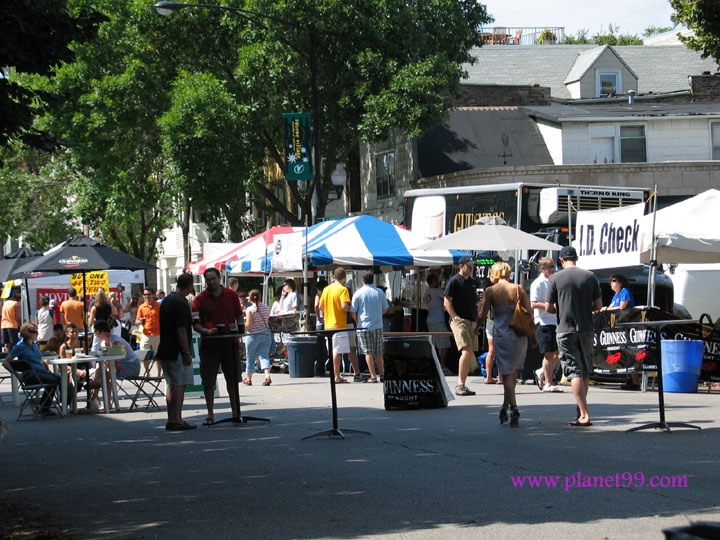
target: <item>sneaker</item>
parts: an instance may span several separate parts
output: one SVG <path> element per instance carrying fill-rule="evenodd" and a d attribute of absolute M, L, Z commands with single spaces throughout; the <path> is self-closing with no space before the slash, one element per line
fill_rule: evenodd
<path fill-rule="evenodd" d="M 369 378 L 369 375 L 366 375 L 362 373 L 360 373 L 353 376 L 353 382 L 364 382 L 365 379 Z"/>
<path fill-rule="evenodd" d="M 468 388 L 464 385 L 457 385 L 455 388 L 455 394 L 458 396 L 471 396 L 476 394 L 476 393 Z"/>
<path fill-rule="evenodd" d="M 101 409 L 100 403 L 98 399 L 96 397 L 95 399 L 91 399 L 87 407 L 90 411 L 97 412 L 99 412 Z"/>
<path fill-rule="evenodd" d="M 264 386 L 270 386 L 272 382 L 271 378 L 267 376 L 262 384 Z"/>

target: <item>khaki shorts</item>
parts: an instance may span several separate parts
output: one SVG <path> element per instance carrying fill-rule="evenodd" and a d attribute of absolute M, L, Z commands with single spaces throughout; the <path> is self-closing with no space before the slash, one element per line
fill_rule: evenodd
<path fill-rule="evenodd" d="M 465 319 L 460 319 L 457 321 L 450 320 L 450 327 L 454 337 L 458 350 L 468 347 L 470 351 L 476 351 L 478 348 L 478 337 L 476 333 L 476 322 Z"/>
<path fill-rule="evenodd" d="M 159 345 L 160 337 L 159 335 L 153 336 L 142 334 L 140 337 L 139 345 L 139 349 L 142 350 L 152 349 L 154 354 L 156 354 Z"/>

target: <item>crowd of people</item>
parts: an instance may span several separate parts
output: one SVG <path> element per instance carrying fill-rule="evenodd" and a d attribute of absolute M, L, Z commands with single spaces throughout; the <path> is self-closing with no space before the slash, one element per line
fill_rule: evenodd
<path fill-rule="evenodd" d="M 220 272 L 211 266 L 203 273 L 205 289 L 196 296 L 191 274 L 180 274 L 174 291 L 167 295 L 150 287 L 131 295 L 124 305 L 120 294 L 99 289 L 88 311 L 74 289 L 68 290 L 68 299 L 58 306 L 43 296 L 33 322 L 21 322 L 20 288 L 14 288 L 2 308 L 2 338 L 8 360 L 22 358 L 34 366 L 30 376 L 58 380 L 43 361 L 42 352 L 64 356 L 82 350 L 81 329 L 92 328 L 95 334 L 90 350 L 97 352 L 103 347 L 121 346 L 126 354 L 115 365 L 117 378 L 136 377 L 142 372 L 136 349 L 151 351 L 158 367 L 158 376 L 164 374 L 167 382 L 168 430 L 178 431 L 196 428 L 181 418 L 185 387 L 193 382 L 191 345 L 193 328 L 199 335 L 200 374 L 207 411 L 203 425 L 215 423 L 214 405 L 217 374 L 222 370 L 227 383 L 233 417 L 239 416 L 238 382 L 251 387 L 257 368 L 264 374 L 262 386 L 271 386 L 272 355 L 275 344 L 270 322 L 273 316 L 297 313 L 303 309 L 294 279 L 286 279 L 269 305 L 263 302 L 259 290 L 241 291 L 236 277 L 223 287 Z M 518 426 L 520 415 L 515 389 L 528 346 L 539 347 L 543 364 L 535 372 L 536 383 L 543 392 L 563 392 L 554 382 L 556 366 L 560 361 L 578 406 L 574 426 L 592 426 L 587 400 L 593 343 L 592 315 L 594 311 L 624 309 L 635 305 L 624 275 L 613 275 L 610 284 L 615 295 L 609 305 L 603 308 L 598 280 L 592 273 L 576 267 L 577 255 L 573 247 L 563 247 L 558 258 L 564 271 L 556 273 L 553 259 L 539 258 L 540 274 L 531 285 L 529 296 L 524 287 L 511 282 L 511 267 L 502 261 L 491 266 L 490 284 L 479 297 L 474 278 L 474 258 L 461 257 L 457 273 L 440 289 L 438 274 L 428 274 L 425 301 L 428 310 L 427 323 L 444 375 L 452 375 L 446 364 L 450 345 L 449 329 L 459 352 L 455 395 L 471 396 L 476 393 L 466 385 L 470 367 L 478 347 L 478 333 L 487 332 L 486 384 L 503 384 L 503 400 L 499 415 L 500 422 Z M 332 283 L 319 279 L 314 304 L 317 329 L 332 331 L 331 374 L 337 384 L 350 382 L 341 375 L 344 354 L 348 356 L 353 372 L 353 382 L 381 383 L 385 376 L 383 318 L 390 308 L 385 292 L 374 285 L 374 273 L 364 272 L 361 285 L 355 293 L 348 287 L 346 270 L 338 266 L 332 274 Z M 79 369 L 80 380 L 91 392 L 88 408 L 99 411 L 98 394 L 106 370 Z M 537 333 L 529 339 L 517 334 L 511 325 L 518 304 L 533 313 Z M 357 351 L 365 356 L 368 373 L 361 373 Z M 123 337 L 122 329 L 134 328 L 134 335 Z M 222 337 L 245 333 L 242 341 Z M 637 385 L 637 381 L 629 378 L 626 388 Z M 49 414 L 49 398 L 42 403 Z M 493 378 L 493 365 L 497 367 L 498 379 Z M 243 373 L 240 359 L 246 359 Z"/>

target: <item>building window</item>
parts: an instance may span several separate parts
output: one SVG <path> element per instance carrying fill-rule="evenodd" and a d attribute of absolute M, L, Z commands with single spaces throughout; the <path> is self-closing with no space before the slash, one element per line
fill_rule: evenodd
<path fill-rule="evenodd" d="M 383 198 L 395 195 L 395 152 L 391 151 L 375 155 L 375 170 L 376 190 L 377 198 Z"/>
<path fill-rule="evenodd" d="M 620 126 L 620 157 L 622 163 L 643 162 L 647 162 L 646 150 L 645 127 L 641 126 Z"/>
<path fill-rule="evenodd" d="M 716 160 L 720 160 L 720 122 L 711 122 L 711 142 L 712 146 L 711 153 L 711 159 Z"/>
<path fill-rule="evenodd" d="M 621 72 L 618 70 L 596 69 L 596 96 L 601 97 L 622 93 L 622 85 Z"/>

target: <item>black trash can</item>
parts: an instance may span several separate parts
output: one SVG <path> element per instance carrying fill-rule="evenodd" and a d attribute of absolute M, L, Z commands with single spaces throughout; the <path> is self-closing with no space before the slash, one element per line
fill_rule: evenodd
<path fill-rule="evenodd" d="M 286 342 L 288 353 L 289 374 L 290 378 L 307 378 L 314 377 L 315 373 L 315 360 L 317 337 L 313 336 L 311 337 L 296 337 Z"/>

